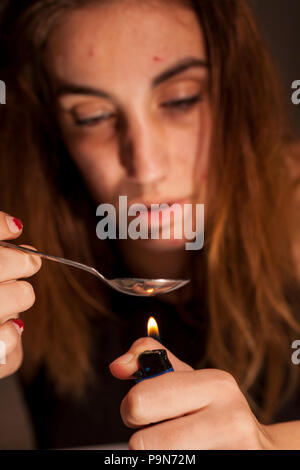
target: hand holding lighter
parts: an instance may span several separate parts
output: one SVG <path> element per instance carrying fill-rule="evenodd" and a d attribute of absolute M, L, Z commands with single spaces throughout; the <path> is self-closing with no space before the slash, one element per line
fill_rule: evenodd
<path fill-rule="evenodd" d="M 158 349 L 154 350 L 146 350 L 138 356 L 138 360 L 140 365 L 140 369 L 132 375 L 136 378 L 135 383 L 164 374 L 170 372 L 174 370 L 167 356 L 167 353 L 165 349 Z"/>

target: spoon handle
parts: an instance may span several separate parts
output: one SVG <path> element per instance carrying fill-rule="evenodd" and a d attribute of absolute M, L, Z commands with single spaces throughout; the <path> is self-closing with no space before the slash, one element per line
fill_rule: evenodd
<path fill-rule="evenodd" d="M 99 277 L 103 280 L 106 281 L 105 277 L 94 268 L 81 263 L 52 255 L 51 255 L 38 251 L 25 247 L 24 247 L 3 241 L 0 241 L 0 246 L 15 249 L 23 252 L 32 254 L 37 255 L 43 258 L 54 261 L 74 267 L 84 270 Z"/>

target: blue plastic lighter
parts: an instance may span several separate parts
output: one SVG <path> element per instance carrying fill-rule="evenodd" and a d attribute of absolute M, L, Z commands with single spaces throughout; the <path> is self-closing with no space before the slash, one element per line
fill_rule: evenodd
<path fill-rule="evenodd" d="M 165 349 L 158 349 L 154 350 L 147 350 L 139 355 L 138 360 L 140 365 L 140 369 L 132 375 L 136 378 L 135 383 L 164 374 L 170 372 L 174 370 L 167 356 L 167 353 Z"/>

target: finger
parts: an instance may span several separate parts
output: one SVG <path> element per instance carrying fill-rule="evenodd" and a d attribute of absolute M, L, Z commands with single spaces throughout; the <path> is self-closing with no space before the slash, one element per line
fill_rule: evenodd
<path fill-rule="evenodd" d="M 35 295 L 34 290 L 32 286 L 29 282 L 21 280 L 17 280 L 0 284 L 0 324 L 3 323 L 9 319 L 17 316 L 18 313 L 28 310 L 35 302 Z"/>
<path fill-rule="evenodd" d="M 29 277 L 36 273 L 41 267 L 41 258 L 37 255 L 28 254 L 10 248 L 0 247 L 0 282 L 18 279 L 18 278 Z M 32 249 L 36 249 L 28 245 L 20 245 Z"/>
<path fill-rule="evenodd" d="M 185 450 L 204 449 L 203 444 L 201 441 L 201 437 L 198 433 L 199 421 L 198 413 L 170 421 L 166 421 L 140 430 L 134 433 L 131 437 L 128 444 L 130 450 Z"/>
<path fill-rule="evenodd" d="M 10 355 L 8 355 L 7 360 L 7 364 L 3 365 L 0 364 L 0 379 L 8 376 L 14 373 L 18 370 L 22 363 L 23 357 L 23 350 L 22 343 L 23 342 L 19 341 L 16 347 Z"/>
<path fill-rule="evenodd" d="M 22 222 L 18 219 L 5 213 L 0 211 L 0 240 L 4 240 L 13 239 L 17 238 L 22 232 L 23 227 Z"/>
<path fill-rule="evenodd" d="M 132 435 L 129 442 L 129 449 L 134 450 L 213 450 L 251 450 L 258 449 L 257 430 L 253 417 L 244 406 L 237 404 L 234 409 L 231 406 L 221 407 L 217 404 L 212 406 L 188 415 L 180 417 L 176 419 L 162 422 L 142 429 Z"/>
<path fill-rule="evenodd" d="M 202 369 L 204 370 L 172 372 L 141 382 L 132 387 L 124 398 L 121 404 L 120 410 L 123 421 L 126 426 L 132 428 L 149 425 L 149 424 L 179 417 L 199 410 L 209 406 L 212 402 L 216 402 L 224 404 L 230 402 L 241 393 L 235 381 L 228 373 L 215 369 Z"/>
<path fill-rule="evenodd" d="M 126 354 L 118 358 L 109 365 L 111 373 L 117 378 L 122 379 L 126 379 L 133 378 L 132 375 L 135 372 L 140 368 L 138 361 L 138 357 L 142 352 L 146 350 L 159 349 L 166 349 L 168 357 L 175 371 L 186 371 L 193 370 L 193 368 L 179 359 L 168 350 L 158 341 L 150 337 L 143 337 L 135 341 L 129 350 Z"/>
<path fill-rule="evenodd" d="M 0 326 L 0 364 L 2 365 L 7 363 L 9 357 L 13 352 L 16 348 L 18 344 L 21 340 L 21 336 L 24 328 L 21 326 L 22 322 L 20 320 L 16 319 L 18 321 L 10 320 L 6 322 Z"/>

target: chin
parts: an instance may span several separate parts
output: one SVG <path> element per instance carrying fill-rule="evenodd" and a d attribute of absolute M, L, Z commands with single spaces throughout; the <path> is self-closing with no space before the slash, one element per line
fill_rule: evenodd
<path fill-rule="evenodd" d="M 184 250 L 185 248 L 185 243 L 188 241 L 185 239 L 154 239 L 148 238 L 150 239 L 141 239 L 135 240 L 135 243 L 138 243 L 144 249 L 151 251 L 159 252 L 159 251 L 163 252 L 167 251 Z"/>

